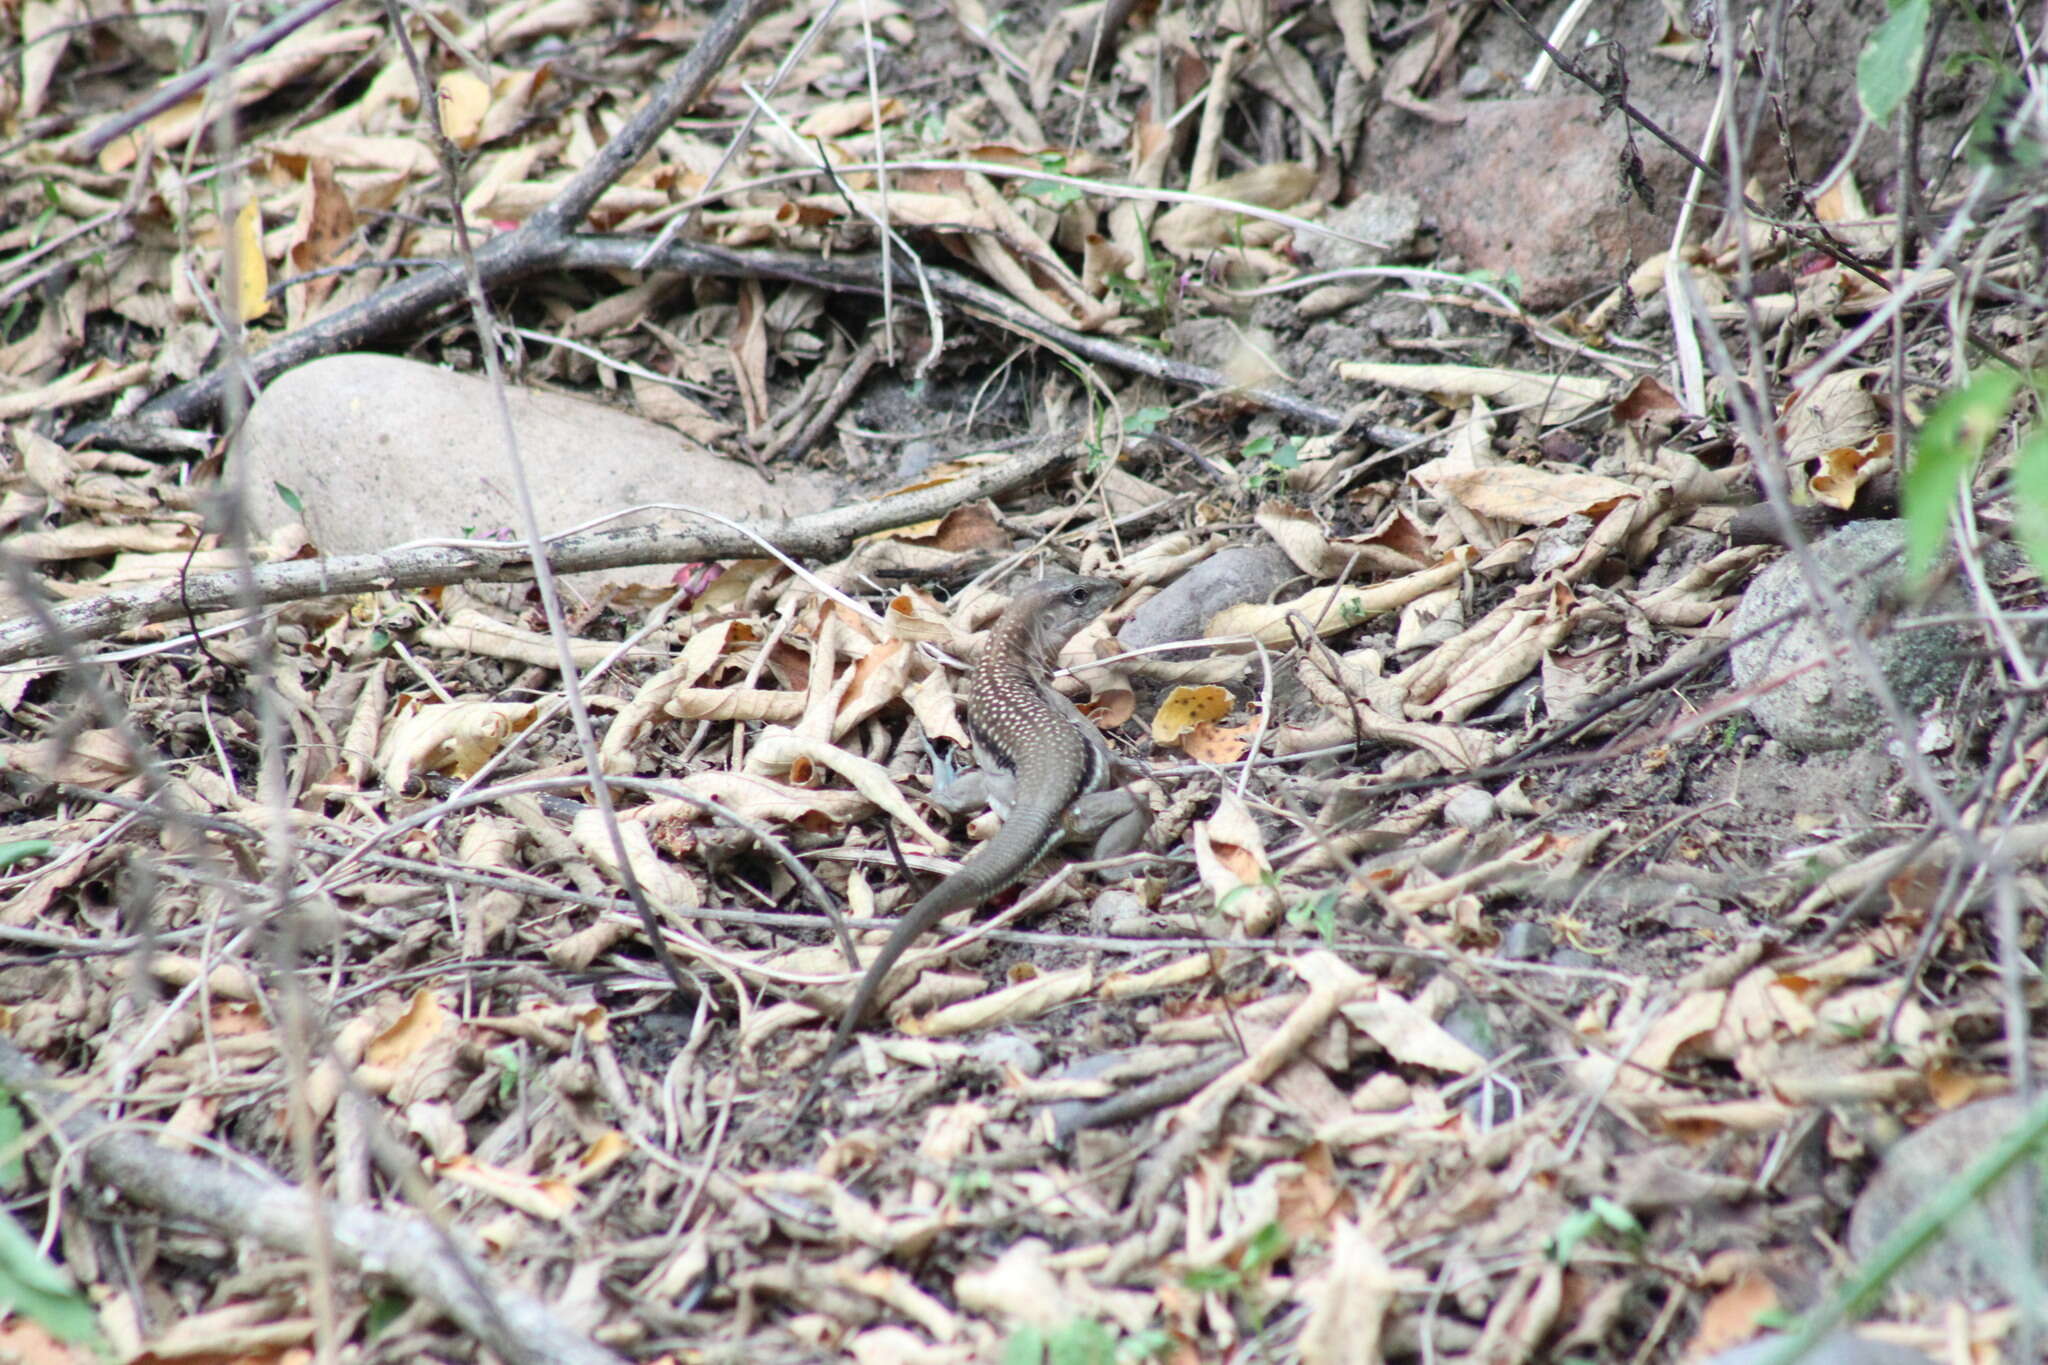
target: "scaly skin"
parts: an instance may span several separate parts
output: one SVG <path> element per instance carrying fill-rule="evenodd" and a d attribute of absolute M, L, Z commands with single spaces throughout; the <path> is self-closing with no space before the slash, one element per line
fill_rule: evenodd
<path fill-rule="evenodd" d="M 980 768 L 992 778 L 1014 778 L 1014 802 L 997 834 L 971 852 L 958 869 L 915 902 L 868 964 L 824 1058 L 791 1119 L 801 1116 L 814 1098 L 831 1063 L 844 1051 L 868 1014 L 888 974 L 910 945 L 946 915 L 986 900 L 1012 884 L 1061 843 L 1098 834 L 1097 856 L 1111 856 L 1134 848 L 1144 829 L 1141 805 L 1118 787 L 1114 764 L 1098 729 L 1050 685 L 1048 673 L 1059 648 L 1118 597 L 1122 586 L 1106 579 L 1060 576 L 1033 583 L 1018 594 L 991 629 L 971 679 L 966 721 Z"/>

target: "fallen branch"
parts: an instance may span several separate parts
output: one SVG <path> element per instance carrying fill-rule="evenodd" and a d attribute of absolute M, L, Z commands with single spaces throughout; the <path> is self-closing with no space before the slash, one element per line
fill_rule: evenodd
<path fill-rule="evenodd" d="M 56 624 L 73 641 L 102 639 L 143 626 L 231 608 L 249 601 L 265 605 L 331 595 L 438 586 L 475 581 L 504 582 L 529 580 L 534 572 L 527 546 L 466 544 L 459 547 L 430 546 L 261 565 L 247 571 L 227 570 L 112 592 L 51 608 Z M 794 558 L 816 562 L 840 558 L 859 537 L 940 517 L 952 508 L 1024 486 L 1071 456 L 1071 446 L 1055 437 L 1035 449 L 956 480 L 896 496 L 752 528 L 753 535 L 720 527 L 698 532 L 646 525 L 564 537 L 548 542 L 548 562 L 557 574 L 757 556 L 764 541 Z M 16 663 L 49 652 L 58 646 L 34 619 L 22 616 L 0 626 L 0 664 Z"/>
<path fill-rule="evenodd" d="M 0 1038 L 0 1084 L 41 1111 L 80 1153 L 93 1178 L 111 1185 L 131 1200 L 175 1217 L 194 1219 L 228 1235 L 252 1238 L 276 1250 L 299 1256 L 313 1255 L 312 1229 L 324 1221 L 336 1260 L 357 1272 L 381 1276 L 434 1306 L 490 1350 L 510 1361 L 543 1365 L 621 1365 L 621 1358 L 589 1341 L 556 1318 L 544 1304 L 492 1283 L 486 1264 L 472 1252 L 459 1248 L 423 1219 L 389 1215 L 340 1204 L 327 1204 L 320 1221 L 311 1217 L 306 1192 L 281 1181 L 249 1175 L 114 1125 L 109 1117 L 58 1092 L 31 1059 L 6 1040 Z"/>

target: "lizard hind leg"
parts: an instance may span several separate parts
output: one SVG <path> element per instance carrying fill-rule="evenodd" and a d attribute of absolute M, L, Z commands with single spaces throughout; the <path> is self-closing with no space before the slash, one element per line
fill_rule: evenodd
<path fill-rule="evenodd" d="M 1133 792 L 1119 788 L 1085 795 L 1075 802 L 1065 819 L 1072 840 L 1092 840 L 1091 857 L 1097 859 L 1111 858 L 1135 851 L 1141 844 L 1151 822 L 1149 807 Z"/>

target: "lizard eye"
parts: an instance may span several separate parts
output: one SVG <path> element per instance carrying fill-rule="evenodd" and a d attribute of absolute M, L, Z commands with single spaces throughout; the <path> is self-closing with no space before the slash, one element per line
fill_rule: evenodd
<path fill-rule="evenodd" d="M 1085 605 L 1089 595 L 1087 589 L 1081 585 L 1076 585 L 1068 590 L 1067 596 L 1069 601 L 1076 606 Z"/>

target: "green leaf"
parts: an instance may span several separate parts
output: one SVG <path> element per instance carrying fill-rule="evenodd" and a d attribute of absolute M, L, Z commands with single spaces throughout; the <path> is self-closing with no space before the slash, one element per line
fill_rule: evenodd
<path fill-rule="evenodd" d="M 1578 1244 L 1596 1231 L 1600 1225 L 1600 1217 L 1589 1209 L 1573 1213 L 1564 1219 L 1546 1250 L 1550 1260 L 1561 1266 L 1568 1266 Z"/>
<path fill-rule="evenodd" d="M 1079 186 L 1040 181 L 1027 181 L 1020 188 L 1021 194 L 1041 200 L 1055 209 L 1067 207 L 1081 199 L 1085 192 Z"/>
<path fill-rule="evenodd" d="M 1183 1286 L 1196 1293 L 1223 1292 L 1236 1289 L 1242 1286 L 1242 1278 L 1236 1270 L 1223 1265 L 1192 1269 L 1183 1274 Z"/>
<path fill-rule="evenodd" d="M 1138 409 L 1130 415 L 1125 424 L 1125 434 L 1137 437 L 1149 436 L 1155 433 L 1160 424 L 1167 420 L 1173 411 L 1167 407 L 1151 406 Z"/>
<path fill-rule="evenodd" d="M 1278 441 L 1276 437 L 1270 434 L 1254 438 L 1244 444 L 1241 452 L 1245 457 L 1260 458 L 1267 456 L 1276 448 Z"/>
<path fill-rule="evenodd" d="M 2038 430 L 2022 444 L 2016 457 L 2011 475 L 2015 535 L 2038 576 L 2048 582 L 2048 429 Z"/>
<path fill-rule="evenodd" d="M 1034 1326 L 1026 1325 L 1018 1329 L 1006 1342 L 1002 1356 L 1002 1365 L 1040 1365 L 1044 1358 L 1045 1344 L 1042 1330 Z"/>
<path fill-rule="evenodd" d="M 1887 19 L 1870 36 L 1857 60 L 1857 97 L 1867 115 L 1880 126 L 1886 125 L 1893 112 L 1912 90 L 1924 54 L 1931 0 L 1901 0 Z"/>
<path fill-rule="evenodd" d="M 366 1327 L 369 1336 L 375 1338 L 394 1324 L 411 1304 L 412 1300 L 404 1295 L 386 1292 L 373 1297 L 367 1306 Z"/>
<path fill-rule="evenodd" d="M 1291 907 L 1286 913 L 1287 923 L 1298 928 L 1311 928 L 1326 941 L 1334 941 L 1336 933 L 1334 912 L 1340 895 L 1334 888 L 1322 892 Z"/>
<path fill-rule="evenodd" d="M 55 846 L 52 840 L 33 839 L 0 843 L 0 868 L 9 867 L 18 862 L 47 857 L 53 852 Z"/>
<path fill-rule="evenodd" d="M 280 482 L 273 485 L 277 494 L 295 516 L 304 517 L 304 506 L 301 497 L 295 490 Z"/>
<path fill-rule="evenodd" d="M 1048 1341 L 1050 1365 L 1113 1365 L 1115 1353 L 1115 1339 L 1103 1324 L 1089 1319 L 1078 1319 L 1054 1334 Z"/>
<path fill-rule="evenodd" d="M 25 1129 L 21 1113 L 8 1092 L 0 1089 L 0 1151 L 13 1153 L 0 1167 L 0 1188 L 12 1191 L 22 1185 L 23 1169 L 18 1145 Z"/>
<path fill-rule="evenodd" d="M 1241 1271 L 1248 1276 L 1273 1264 L 1290 1250 L 1291 1243 L 1285 1231 L 1278 1222 L 1269 1222 L 1261 1227 L 1250 1241 L 1242 1258 Z"/>
<path fill-rule="evenodd" d="M 96 1312 L 88 1298 L 74 1285 L 69 1275 L 42 1255 L 35 1242 L 10 1214 L 0 1213 L 0 1318 L 11 1312 L 26 1316 L 65 1343 L 101 1342 Z"/>
<path fill-rule="evenodd" d="M 1118 1361 L 1144 1360 L 1165 1355 L 1173 1345 L 1173 1336 L 1163 1329 L 1152 1328 L 1131 1335 L 1118 1347 L 1117 1356 Z"/>
<path fill-rule="evenodd" d="M 2010 370 L 1983 373 L 1969 385 L 1944 397 L 1930 413 L 1918 436 L 1911 466 L 1901 485 L 1901 506 L 1907 524 L 1909 571 L 1916 576 L 1926 574 L 1946 542 L 1950 509 L 1974 470 L 1977 459 L 2007 413 L 2021 380 Z"/>
<path fill-rule="evenodd" d="M 1602 1196 L 1594 1196 L 1590 1202 L 1590 1208 L 1605 1226 L 1631 1240 L 1638 1240 L 1646 1236 L 1645 1230 L 1636 1218 L 1625 1208 Z"/>

